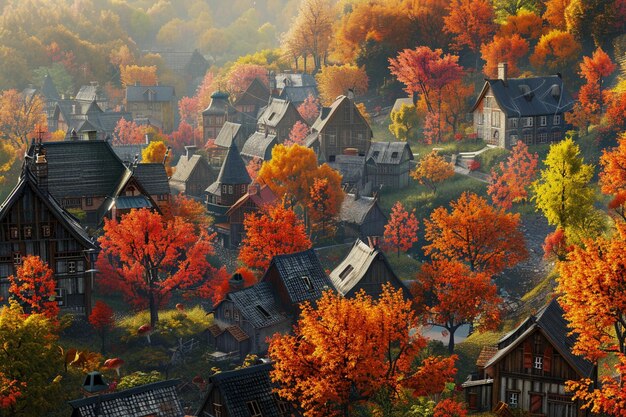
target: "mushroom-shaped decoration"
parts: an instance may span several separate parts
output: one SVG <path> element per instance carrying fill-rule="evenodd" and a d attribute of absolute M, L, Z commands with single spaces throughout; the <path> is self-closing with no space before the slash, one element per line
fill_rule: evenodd
<path fill-rule="evenodd" d="M 176 309 L 181 312 L 185 310 L 185 306 L 181 303 L 177 303 L 176 305 Z"/>
<path fill-rule="evenodd" d="M 115 370 L 118 376 L 120 376 L 120 372 L 119 370 L 124 363 L 123 359 L 117 358 L 113 358 L 111 359 L 107 359 L 104 363 L 104 367 L 108 369 Z"/>
<path fill-rule="evenodd" d="M 203 389 L 206 382 L 200 375 L 196 375 L 192 380 L 193 383 L 201 390 Z"/>
<path fill-rule="evenodd" d="M 151 344 L 151 341 L 150 336 L 154 331 L 152 327 L 148 324 L 143 324 L 145 325 L 140 326 L 137 332 L 138 334 L 142 336 L 146 336 L 148 343 Z"/>

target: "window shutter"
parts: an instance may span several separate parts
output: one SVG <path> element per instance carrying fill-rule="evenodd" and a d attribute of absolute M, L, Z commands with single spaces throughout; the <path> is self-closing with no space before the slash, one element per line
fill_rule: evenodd
<path fill-rule="evenodd" d="M 552 346 L 548 345 L 545 350 L 544 352 L 544 356 L 543 367 L 544 372 L 551 372 L 551 363 L 553 354 L 553 350 Z"/>
<path fill-rule="evenodd" d="M 524 367 L 525 369 L 529 369 L 533 367 L 533 356 L 531 343 L 528 339 L 524 344 Z"/>

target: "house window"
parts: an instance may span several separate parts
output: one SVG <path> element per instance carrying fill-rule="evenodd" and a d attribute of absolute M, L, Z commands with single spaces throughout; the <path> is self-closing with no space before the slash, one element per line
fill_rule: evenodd
<path fill-rule="evenodd" d="M 259 406 L 257 401 L 253 400 L 246 403 L 249 412 L 251 417 L 262 417 L 262 414 Z"/>
<path fill-rule="evenodd" d="M 546 126 L 547 124 L 547 116 L 540 116 L 540 126 Z"/>
<path fill-rule="evenodd" d="M 220 404 L 215 403 L 213 404 L 214 408 L 214 416 L 217 417 L 222 417 L 222 405 Z"/>
<path fill-rule="evenodd" d="M 534 359 L 534 369 L 540 370 L 543 369 L 543 357 L 539 356 L 536 356 Z"/>
<path fill-rule="evenodd" d="M 392 152 L 391 158 L 393 159 L 398 158 L 398 152 Z"/>
<path fill-rule="evenodd" d="M 25 226 L 23 229 L 24 237 L 27 238 L 31 238 L 32 236 L 32 227 L 30 226 Z"/>
<path fill-rule="evenodd" d="M 166 201 L 167 199 L 167 194 L 159 194 L 157 197 L 158 201 Z"/>
<path fill-rule="evenodd" d="M 538 136 L 540 144 L 541 143 L 547 143 L 548 139 L 548 134 L 546 133 L 540 133 Z"/>
<path fill-rule="evenodd" d="M 281 399 L 278 395 L 279 394 L 274 394 L 275 399 L 279 409 L 280 414 L 283 415 L 287 414 L 288 410 L 288 408 L 286 402 Z"/>
<path fill-rule="evenodd" d="M 10 227 L 10 238 L 13 239 L 19 239 L 19 232 L 18 227 Z"/>
<path fill-rule="evenodd" d="M 554 115 L 553 120 L 553 125 L 560 125 L 561 123 L 561 116 L 559 115 Z"/>
<path fill-rule="evenodd" d="M 93 206 L 93 198 L 91 197 L 86 197 L 86 201 L 85 203 L 87 207 L 89 207 Z"/>
<path fill-rule="evenodd" d="M 224 317 L 228 319 L 230 319 L 230 310 L 226 309 L 224 311 Z"/>
<path fill-rule="evenodd" d="M 523 138 L 524 143 L 527 145 L 531 145 L 532 143 L 532 134 L 530 133 L 524 133 Z"/>
<path fill-rule="evenodd" d="M 477 124 L 481 125 L 484 124 L 484 113 L 477 113 Z"/>
<path fill-rule="evenodd" d="M 310 278 L 311 277 L 306 276 L 302 276 L 302 279 L 307 290 L 312 290 L 313 288 Z"/>
<path fill-rule="evenodd" d="M 518 135 L 514 134 L 511 134 L 510 137 L 510 143 L 513 145 L 517 143 L 518 139 Z"/>
<path fill-rule="evenodd" d="M 68 261 L 67 264 L 67 272 L 70 274 L 75 274 L 76 272 L 76 262 L 74 261 Z"/>
<path fill-rule="evenodd" d="M 42 233 L 43 237 L 50 237 L 51 235 L 51 229 L 49 225 L 42 225 Z"/>
<path fill-rule="evenodd" d="M 339 275 L 340 279 L 342 280 L 346 278 L 354 269 L 352 265 L 348 265 Z"/>
<path fill-rule="evenodd" d="M 20 252 L 14 252 L 12 255 L 14 265 L 21 265 L 22 263 L 22 256 Z"/>
<path fill-rule="evenodd" d="M 518 118 L 509 118 L 509 126 L 512 128 L 517 128 L 518 126 Z"/>
<path fill-rule="evenodd" d="M 533 118 L 534 117 L 528 117 L 524 118 L 523 126 L 526 127 L 532 127 L 534 123 Z"/>
<path fill-rule="evenodd" d="M 552 141 L 560 141 L 562 136 L 561 132 L 556 131 L 558 132 L 552 132 Z"/>
<path fill-rule="evenodd" d="M 239 312 L 238 310 L 234 310 L 233 315 L 234 320 L 238 322 L 239 320 Z"/>
<path fill-rule="evenodd" d="M 507 391 L 507 399 L 508 405 L 512 408 L 517 408 L 519 404 L 519 392 L 509 391 Z"/>
<path fill-rule="evenodd" d="M 328 137 L 329 141 L 329 145 L 336 145 L 336 135 L 332 134 L 329 134 Z"/>
<path fill-rule="evenodd" d="M 233 194 L 233 187 L 232 185 L 228 185 L 228 194 Z"/>
<path fill-rule="evenodd" d="M 492 111 L 491 118 L 491 126 L 494 127 L 500 127 L 500 112 L 498 111 Z"/>

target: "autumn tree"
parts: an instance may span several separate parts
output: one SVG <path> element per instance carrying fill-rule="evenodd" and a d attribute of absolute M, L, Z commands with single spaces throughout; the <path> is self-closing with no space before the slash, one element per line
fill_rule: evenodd
<path fill-rule="evenodd" d="M 88 319 L 90 323 L 99 334 L 101 341 L 101 353 L 105 355 L 105 339 L 107 334 L 115 325 L 114 313 L 112 308 L 102 301 L 97 301 Z"/>
<path fill-rule="evenodd" d="M 21 383 L 21 385 L 16 379 L 10 380 L 4 376 L 4 374 L 0 373 L 0 410 L 9 408 L 13 406 L 17 403 L 17 399 L 21 396 L 21 387 L 25 384 Z"/>
<path fill-rule="evenodd" d="M 442 107 L 444 100 L 444 88 L 449 84 L 461 79 L 463 74 L 462 68 L 458 63 L 458 56 L 448 54 L 444 55 L 441 49 L 432 50 L 427 47 L 419 47 L 413 50 L 405 49 L 395 58 L 390 59 L 390 70 L 405 87 L 405 91 L 409 94 L 417 93 L 424 102 L 428 112 L 436 118 L 436 126 L 437 130 L 436 141 L 441 141 L 442 137 L 441 133 Z"/>
<path fill-rule="evenodd" d="M 158 80 L 157 75 L 157 66 L 151 66 L 127 65 L 122 65 L 120 68 L 120 80 L 123 86 L 131 86 L 137 84 L 144 86 L 152 86 L 157 85 Z"/>
<path fill-rule="evenodd" d="M 171 164 L 172 157 L 169 153 L 170 148 L 162 141 L 151 141 L 147 147 L 142 150 L 142 163 L 159 163 L 165 165 L 166 172 L 168 177 L 172 176 L 174 170 Z"/>
<path fill-rule="evenodd" d="M 453 176 L 455 172 L 453 165 L 437 152 L 434 150 L 427 155 L 420 159 L 414 171 L 410 173 L 411 177 L 418 181 L 419 183 L 428 186 L 435 194 L 436 190 L 436 184 L 445 180 Z"/>
<path fill-rule="evenodd" d="M 566 32 L 555 29 L 541 36 L 538 43 L 535 48 L 533 53 L 530 57 L 530 62 L 536 69 L 553 72 L 564 72 L 569 68 L 571 68 L 576 61 L 582 49 L 581 45 L 571 33 Z"/>
<path fill-rule="evenodd" d="M 626 9 L 621 0 L 608 0 L 604 1 L 592 0 L 571 0 L 565 9 L 565 19 L 567 31 L 571 33 L 582 41 L 587 48 L 593 45 L 600 47 L 609 47 L 611 39 L 617 35 L 623 34 L 626 27 Z"/>
<path fill-rule="evenodd" d="M 174 217 L 180 217 L 186 222 L 190 223 L 194 226 L 196 234 L 200 235 L 203 231 L 207 231 L 209 227 L 213 224 L 213 218 L 209 215 L 205 204 L 191 197 L 186 196 L 183 194 L 179 194 L 174 196 L 171 202 L 163 211 L 163 215 L 166 220 L 173 220 Z"/>
<path fill-rule="evenodd" d="M 549 152 L 544 162 L 546 168 L 541 171 L 539 179 L 532 183 L 532 187 L 534 194 L 533 198 L 535 202 L 537 210 L 542 211 L 549 224 L 565 230 L 569 238 L 594 235 L 601 227 L 600 221 L 594 207 L 594 191 L 590 185 L 593 175 L 593 165 L 585 164 L 580 154 L 580 150 L 578 146 L 570 137 L 558 143 L 552 144 Z"/>
<path fill-rule="evenodd" d="M 417 233 L 419 224 L 416 218 L 414 209 L 409 213 L 404 207 L 398 200 L 392 208 L 388 222 L 385 226 L 384 235 L 385 245 L 395 249 L 399 258 L 401 251 L 406 252 L 411 249 L 414 243 L 418 241 Z"/>
<path fill-rule="evenodd" d="M 409 301 L 404 300 L 401 290 L 395 291 L 387 284 L 379 299 L 374 300 L 360 292 L 355 298 L 344 298 L 329 291 L 325 292 L 314 309 L 308 302 L 303 304 L 301 314 L 292 334 L 277 334 L 272 337 L 269 348 L 269 355 L 274 365 L 270 378 L 280 386 L 277 392 L 285 401 L 298 401 L 305 417 L 332 416 L 347 416 L 355 403 L 377 404 L 377 393 L 388 393 L 383 396 L 396 401 L 403 391 L 407 390 L 417 396 L 439 393 L 443 390 L 445 383 L 450 382 L 455 372 L 454 365 L 455 356 L 444 358 L 423 355 L 427 340 L 418 332 L 410 331 L 418 327 L 419 321 Z"/>
<path fill-rule="evenodd" d="M 333 103 L 338 96 L 343 95 L 347 96 L 350 89 L 356 96 L 363 95 L 367 92 L 369 80 L 364 69 L 351 64 L 338 65 L 323 66 L 320 71 L 316 76 L 322 105 L 328 106 Z"/>
<path fill-rule="evenodd" d="M 199 105 L 199 100 L 197 96 L 191 97 L 182 97 L 178 102 L 178 110 L 180 118 L 181 123 L 185 123 L 193 127 L 198 127 L 201 114 L 202 110 Z"/>
<path fill-rule="evenodd" d="M 473 100 L 475 91 L 473 82 L 465 82 L 461 79 L 450 82 L 442 89 L 443 101 L 441 108 L 441 122 L 452 131 L 455 138 L 466 120 L 466 113 L 471 101 Z"/>
<path fill-rule="evenodd" d="M 52 320 L 56 319 L 60 310 L 56 298 L 56 291 L 57 283 L 52 269 L 37 256 L 24 256 L 21 266 L 18 266 L 16 276 L 11 275 L 8 278 L 10 285 L 9 292 L 14 299 L 22 305 L 27 313 L 32 314 L 41 314 Z"/>
<path fill-rule="evenodd" d="M 481 50 L 482 57 L 485 62 L 483 69 L 483 73 L 490 78 L 497 78 L 498 74 L 498 64 L 503 62 L 507 63 L 507 76 L 514 77 L 519 75 L 520 71 L 517 65 L 520 60 L 528 53 L 529 47 L 528 42 L 517 34 L 510 36 L 500 36 L 496 35 L 491 42 L 482 45 Z"/>
<path fill-rule="evenodd" d="M 460 50 L 466 47 L 477 55 L 480 46 L 490 40 L 495 33 L 496 27 L 494 21 L 494 11 L 492 3 L 487 0 L 452 0 L 449 5 L 449 12 L 448 16 L 444 17 L 444 31 L 453 35 L 454 39 L 452 46 L 456 49 Z"/>
<path fill-rule="evenodd" d="M 263 160 L 258 157 L 253 157 L 248 163 L 246 166 L 246 169 L 252 181 L 255 181 L 257 177 L 263 163 Z"/>
<path fill-rule="evenodd" d="M 402 104 L 399 110 L 392 111 L 390 115 L 391 123 L 388 127 L 390 131 L 398 140 L 403 141 L 415 140 L 417 137 L 417 130 L 419 123 L 419 118 L 416 107 L 413 105 Z"/>
<path fill-rule="evenodd" d="M 113 141 L 114 144 L 140 144 L 146 142 L 145 135 L 145 127 L 139 125 L 133 121 L 131 121 L 121 118 L 118 122 L 114 130 L 114 134 Z"/>
<path fill-rule="evenodd" d="M 499 34 L 504 37 L 511 37 L 517 34 L 519 36 L 529 42 L 533 42 L 538 40 L 544 31 L 542 17 L 538 15 L 534 12 L 529 10 L 522 10 L 515 14 L 507 16 L 506 21 L 501 26 L 499 30 Z"/>
<path fill-rule="evenodd" d="M 425 324 L 446 328 L 449 337 L 448 348 L 450 353 L 454 353 L 455 341 L 455 333 L 462 325 L 472 325 L 482 331 L 496 329 L 500 321 L 500 306 L 502 299 L 498 296 L 496 285 L 492 283 L 490 273 L 471 271 L 466 264 L 446 259 L 423 264 L 412 289 L 413 294 L 418 302 L 426 304 Z"/>
<path fill-rule="evenodd" d="M 626 202 L 626 133 L 622 133 L 618 139 L 618 143 L 617 147 L 604 149 L 600 158 L 600 164 L 602 169 L 599 175 L 599 182 L 602 192 L 607 195 L 611 195 L 614 199 L 610 202 L 609 207 L 614 209 L 619 216 L 626 220 L 626 213 L 624 209 Z"/>
<path fill-rule="evenodd" d="M 511 149 L 511 153 L 505 162 L 500 162 L 499 166 L 499 170 L 492 169 L 491 176 L 491 182 L 488 187 L 487 191 L 495 205 L 509 211 L 515 202 L 526 200 L 528 196 L 528 189 L 537 172 L 538 156 L 536 153 L 532 154 L 528 151 L 528 146 L 519 140 L 516 145 Z"/>
<path fill-rule="evenodd" d="M 107 291 L 120 291 L 127 302 L 138 308 L 150 307 L 150 325 L 154 328 L 158 320 L 158 309 L 174 291 L 186 291 L 208 289 L 214 284 L 210 278 L 215 272 L 207 260 L 207 255 L 213 254 L 213 248 L 210 242 L 211 237 L 204 232 L 199 235 L 195 233 L 193 225 L 179 217 L 167 220 L 157 213 L 146 209 L 139 209 L 123 215 L 121 220 L 105 220 L 104 233 L 99 239 L 102 250 L 98 258 L 97 266 L 101 273 L 100 283 Z"/>
<path fill-rule="evenodd" d="M 306 138 L 309 134 L 309 128 L 306 124 L 301 121 L 297 121 L 293 126 L 289 134 L 289 138 L 285 141 L 285 145 L 288 146 L 295 144 L 303 146 Z"/>
<path fill-rule="evenodd" d="M 299 105 L 297 109 L 300 115 L 305 121 L 307 124 L 312 125 L 315 121 L 319 115 L 320 111 L 320 105 L 319 100 L 315 97 L 309 93 L 309 96 Z"/>
<path fill-rule="evenodd" d="M 612 91 L 611 93 L 606 111 L 606 119 L 609 127 L 614 131 L 620 132 L 626 130 L 626 92 L 622 91 Z"/>
<path fill-rule="evenodd" d="M 574 247 L 567 243 L 565 232 L 562 228 L 558 228 L 552 233 L 548 234 L 544 240 L 542 247 L 544 251 L 544 259 L 556 259 L 560 261 L 565 261 L 568 252 Z"/>
<path fill-rule="evenodd" d="M 547 0 L 545 3 L 545 11 L 542 17 L 548 23 L 550 27 L 561 30 L 566 30 L 567 26 L 565 18 L 565 11 L 571 0 Z"/>
<path fill-rule="evenodd" d="M 263 271 L 268 268 L 271 260 L 274 256 L 302 251 L 311 248 L 311 242 L 306 232 L 304 223 L 292 209 L 280 203 L 274 206 L 269 207 L 263 212 L 246 214 L 244 221 L 245 236 L 241 244 L 241 248 L 238 259 L 249 268 Z"/>
<path fill-rule="evenodd" d="M 449 260 L 467 263 L 471 271 L 480 271 L 495 275 L 527 258 L 527 253 L 524 237 L 519 228 L 520 224 L 519 214 L 506 213 L 503 209 L 497 209 L 489 205 L 485 199 L 469 192 L 464 192 L 457 200 L 452 202 L 450 211 L 442 207 L 436 209 L 430 214 L 430 219 L 424 220 L 425 228 L 425 239 L 431 243 L 423 247 L 425 255 L 429 255 L 436 260 Z"/>
<path fill-rule="evenodd" d="M 47 125 L 43 101 L 37 94 L 25 95 L 18 91 L 13 89 L 3 91 L 0 97 L 0 137 L 8 142 L 15 148 L 19 150 L 25 150 L 31 140 L 35 135 L 35 131 L 37 127 L 41 127 L 45 129 Z"/>
<path fill-rule="evenodd" d="M 332 184 L 328 178 L 322 176 L 314 179 L 309 192 L 310 196 L 308 204 L 308 210 L 311 226 L 311 231 L 320 238 L 326 238 L 334 236 L 335 228 L 334 222 L 340 211 L 344 196 L 343 192 L 337 192 L 336 188 L 337 184 Z"/>
<path fill-rule="evenodd" d="M 226 89 L 230 95 L 234 99 L 238 97 L 247 89 L 254 79 L 258 79 L 267 87 L 269 87 L 268 69 L 260 65 L 254 64 L 235 64 L 228 72 L 226 76 Z"/>
<path fill-rule="evenodd" d="M 170 134 L 167 141 L 170 146 L 179 154 L 183 152 L 185 146 L 192 145 L 197 146 L 203 143 L 202 130 L 200 126 L 195 127 L 183 121 L 179 125 L 177 130 L 176 130 Z"/>

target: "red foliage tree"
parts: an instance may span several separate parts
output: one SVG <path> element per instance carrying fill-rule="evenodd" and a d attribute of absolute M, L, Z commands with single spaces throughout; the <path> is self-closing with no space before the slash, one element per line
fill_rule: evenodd
<path fill-rule="evenodd" d="M 384 238 L 385 244 L 397 250 L 397 256 L 399 257 L 401 249 L 404 252 L 408 251 L 418 239 L 417 235 L 418 227 L 418 221 L 416 218 L 414 209 L 409 213 L 399 200 L 392 208 L 389 220 L 385 227 Z"/>
<path fill-rule="evenodd" d="M 467 263 L 472 271 L 483 271 L 492 274 L 496 274 L 509 267 L 513 266 L 527 257 L 527 252 L 523 235 L 519 228 L 520 219 L 518 214 L 507 213 L 501 209 L 496 209 L 488 204 L 485 199 L 469 192 L 465 192 L 455 201 L 451 202 L 451 212 L 441 206 L 431 213 L 430 219 L 424 221 L 426 230 L 425 237 L 431 243 L 423 248 L 425 253 L 438 260 L 445 259 Z"/>
<path fill-rule="evenodd" d="M 183 97 L 178 101 L 178 107 L 181 123 L 183 122 L 193 127 L 198 127 L 199 112 L 202 110 L 199 107 L 199 101 L 197 96 L 192 97 Z"/>
<path fill-rule="evenodd" d="M 179 154 L 183 152 L 185 146 L 192 145 L 197 145 L 201 144 L 203 140 L 201 128 L 192 126 L 183 120 L 179 125 L 178 129 L 170 134 L 168 137 L 168 143 L 172 148 L 175 151 Z"/>
<path fill-rule="evenodd" d="M 245 91 L 255 78 L 257 78 L 267 87 L 269 87 L 268 71 L 265 67 L 255 64 L 237 64 L 228 72 L 226 79 L 226 87 L 229 93 L 235 98 Z"/>
<path fill-rule="evenodd" d="M 491 1 L 485 0 L 452 0 L 449 5 L 449 15 L 444 18 L 444 31 L 454 36 L 453 47 L 459 50 L 466 47 L 475 53 L 477 53 L 481 45 L 490 40 L 495 33 L 496 28 L 494 8 Z"/>
<path fill-rule="evenodd" d="M 8 278 L 10 285 L 9 292 L 24 308 L 29 314 L 41 314 L 52 320 L 56 320 L 60 310 L 56 298 L 56 289 L 57 285 L 52 269 L 37 256 L 25 256 L 22 263 L 17 269 L 17 276 L 10 275 Z"/>
<path fill-rule="evenodd" d="M 624 203 L 626 203 L 626 133 L 623 133 L 618 140 L 618 146 L 612 148 L 604 149 L 600 161 L 602 169 L 599 175 L 599 183 L 604 194 L 613 196 L 613 200 L 610 204 L 610 208 L 615 209 L 616 213 L 626 220 L 626 213 L 624 209 Z"/>
<path fill-rule="evenodd" d="M 312 231 L 320 238 L 330 237 L 334 235 L 335 229 L 334 221 L 339 213 L 344 197 L 343 192 L 333 192 L 333 186 L 327 177 L 322 177 L 320 178 L 314 178 L 312 186 L 310 188 L 310 198 L 308 202 L 308 213 Z"/>
<path fill-rule="evenodd" d="M 271 260 L 276 255 L 293 253 L 311 248 L 311 242 L 306 233 L 304 223 L 291 208 L 286 208 L 282 203 L 268 208 L 266 212 L 257 214 L 253 213 L 247 214 L 244 219 L 245 237 L 242 242 L 239 259 L 249 268 L 263 271 L 268 268 Z"/>
<path fill-rule="evenodd" d="M 102 249 L 96 265 L 101 272 L 101 284 L 107 291 L 121 291 L 126 301 L 135 307 L 142 308 L 149 307 L 152 328 L 158 321 L 158 309 L 174 291 L 201 291 L 205 294 L 210 294 L 212 288 L 217 282 L 211 278 L 216 276 L 216 271 L 208 262 L 206 257 L 214 252 L 208 235 L 204 232 L 197 236 L 193 225 L 179 217 L 166 220 L 159 214 L 146 209 L 132 211 L 122 217 L 121 221 L 105 219 L 104 234 L 99 240 Z"/>
<path fill-rule="evenodd" d="M 311 126 L 315 121 L 319 115 L 320 111 L 320 104 L 318 99 L 313 96 L 314 95 L 309 94 L 305 101 L 300 104 L 297 109 L 302 118 Z"/>
<path fill-rule="evenodd" d="M 9 408 L 15 405 L 18 399 L 22 394 L 21 389 L 24 384 L 16 380 L 10 379 L 1 373 L 0 374 L 0 410 Z"/>
<path fill-rule="evenodd" d="M 467 410 L 464 403 L 462 403 L 450 398 L 447 398 L 442 400 L 435 406 L 434 410 L 434 417 L 467 417 Z"/>
<path fill-rule="evenodd" d="M 114 313 L 111 307 L 101 301 L 97 301 L 88 319 L 90 323 L 99 334 L 101 338 L 101 353 L 105 355 L 105 341 L 106 335 L 115 325 Z"/>
<path fill-rule="evenodd" d="M 566 234 L 562 228 L 558 228 L 556 231 L 546 236 L 543 246 L 544 254 L 544 259 L 550 259 L 555 258 L 560 261 L 565 260 L 568 252 L 572 250 L 572 247 L 567 245 Z"/>
<path fill-rule="evenodd" d="M 309 127 L 304 123 L 298 120 L 293 126 L 289 134 L 289 139 L 285 142 L 285 146 L 289 146 L 295 144 L 303 146 L 305 140 L 309 133 Z"/>
<path fill-rule="evenodd" d="M 454 352 L 455 343 L 454 336 L 458 328 L 466 324 L 475 324 L 479 330 L 494 330 L 500 322 L 500 313 L 499 304 L 503 301 L 497 294 L 497 289 L 488 273 L 470 271 L 469 267 L 463 263 L 446 260 L 423 264 L 412 291 L 417 300 L 426 304 L 425 324 L 443 327 L 448 331 L 449 339 L 448 348 L 450 353 Z"/>
<path fill-rule="evenodd" d="M 113 144 L 138 144 L 145 143 L 146 139 L 145 138 L 146 131 L 144 126 L 141 126 L 132 121 L 129 121 L 123 118 L 122 117 L 117 124 L 114 131 Z"/>
<path fill-rule="evenodd" d="M 626 130 L 626 92 L 613 92 L 608 99 L 608 104 L 606 112 L 606 116 L 609 127 L 614 131 L 620 132 Z"/>
<path fill-rule="evenodd" d="M 538 154 L 531 154 L 528 150 L 528 146 L 519 140 L 516 145 L 512 148 L 511 153 L 506 162 L 499 163 L 499 172 L 492 170 L 491 174 L 492 182 L 488 187 L 487 191 L 495 205 L 507 210 L 511 208 L 514 202 L 526 199 L 528 195 L 528 189 L 537 172 Z"/>

